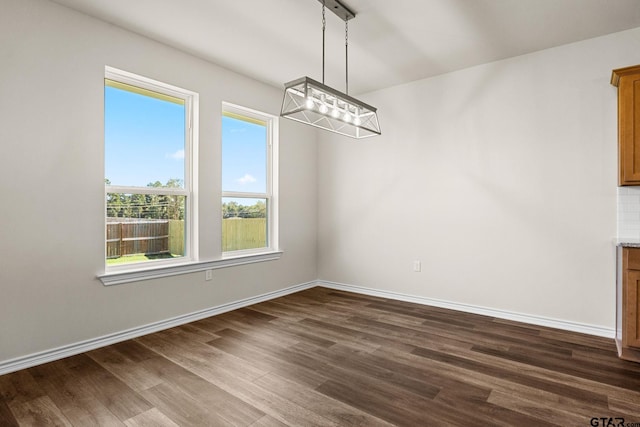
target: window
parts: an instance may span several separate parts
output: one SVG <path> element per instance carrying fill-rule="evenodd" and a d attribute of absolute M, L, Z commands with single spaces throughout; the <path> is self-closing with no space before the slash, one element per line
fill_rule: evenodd
<path fill-rule="evenodd" d="M 220 218 L 222 226 L 222 251 L 211 244 L 201 249 L 208 259 L 198 260 L 198 233 L 211 233 L 210 229 L 198 230 L 197 170 L 198 160 L 198 94 L 193 92 L 106 66 L 104 84 L 105 212 L 105 272 L 97 276 L 105 286 L 278 259 L 282 253 L 278 250 L 277 215 L 277 147 L 278 117 L 223 102 L 221 155 L 201 161 L 208 167 L 222 173 L 221 203 L 222 209 L 215 219 Z M 214 183 L 208 181 L 205 194 L 212 194 Z"/>
<path fill-rule="evenodd" d="M 276 143 L 276 120 L 273 116 L 224 103 L 222 122 L 222 250 L 224 255 L 233 256 L 255 252 L 263 252 L 277 249 L 276 216 L 276 203 L 274 195 L 276 177 L 274 163 Z"/>
<path fill-rule="evenodd" d="M 163 265 L 195 259 L 193 240 L 194 221 L 193 178 L 193 107 L 198 94 L 108 67 L 105 72 L 104 95 L 106 229 L 106 270 L 130 268 L 132 264 Z"/>

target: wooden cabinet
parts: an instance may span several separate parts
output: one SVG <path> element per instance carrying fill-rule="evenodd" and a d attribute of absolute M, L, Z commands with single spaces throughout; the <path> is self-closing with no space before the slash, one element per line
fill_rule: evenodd
<path fill-rule="evenodd" d="M 619 356 L 623 359 L 640 362 L 640 248 L 618 247 L 618 254 L 617 310 L 616 333 L 616 341 Z"/>
<path fill-rule="evenodd" d="M 640 185 L 640 65 L 613 70 L 612 74 L 611 83 L 618 88 L 618 131 L 619 185 Z"/>
<path fill-rule="evenodd" d="M 636 270 L 628 270 L 626 280 L 626 294 L 623 296 L 624 300 L 623 304 L 624 304 L 623 312 L 625 312 L 625 324 L 623 327 L 626 333 L 626 344 L 631 347 L 635 347 L 640 349 L 640 316 L 638 311 L 638 307 L 640 303 L 640 293 L 638 292 L 640 287 L 640 271 Z"/>

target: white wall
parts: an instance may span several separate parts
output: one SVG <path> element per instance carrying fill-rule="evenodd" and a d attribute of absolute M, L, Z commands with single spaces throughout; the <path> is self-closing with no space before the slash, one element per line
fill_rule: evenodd
<path fill-rule="evenodd" d="M 104 268 L 104 238 L 103 79 L 106 64 L 200 93 L 200 193 L 201 259 L 216 259 L 220 250 L 220 172 L 209 164 L 219 158 L 221 101 L 226 101 L 278 115 L 282 92 L 158 43 L 43 0 L 1 0 L 0 25 L 0 191 L 2 198 L 0 213 L 0 361 L 35 353 L 314 280 L 316 276 L 316 134 L 313 129 L 282 120 L 280 128 L 280 243 L 285 252 L 280 260 L 214 271 L 213 282 L 204 282 L 204 273 L 105 287 L 95 278 Z"/>
<path fill-rule="evenodd" d="M 612 69 L 640 63 L 640 29 L 628 31 L 476 67 L 368 94 L 362 100 L 379 108 L 383 136 L 360 142 L 325 134 L 319 139 L 319 279 L 398 293 L 614 329 L 615 279 L 613 239 L 616 234 L 616 108 L 616 90 L 609 82 Z M 422 260 L 422 273 L 412 272 L 412 260 Z"/>
<path fill-rule="evenodd" d="M 201 93 L 200 155 L 204 160 L 218 157 L 222 100 L 277 114 L 281 98 L 280 91 L 152 41 L 43 0 L 3 0 L 0 21 L 0 187 L 3 203 L 0 210 L 0 362 L 299 284 L 316 278 L 408 294 L 612 328 L 614 316 L 614 254 L 611 241 L 616 232 L 616 94 L 608 79 L 613 68 L 640 63 L 640 29 L 625 32 L 473 68 L 369 94 L 362 98 L 379 108 L 383 136 L 360 143 L 323 133 L 317 148 L 314 129 L 282 119 L 280 152 L 281 246 L 286 251 L 281 260 L 214 271 L 214 281 L 205 283 L 202 273 L 107 287 L 94 277 L 103 270 L 103 72 L 106 64 Z M 200 170 L 200 207 L 202 260 L 219 257 L 219 172 L 202 162 Z M 423 261 L 422 273 L 411 272 L 413 259 Z"/>

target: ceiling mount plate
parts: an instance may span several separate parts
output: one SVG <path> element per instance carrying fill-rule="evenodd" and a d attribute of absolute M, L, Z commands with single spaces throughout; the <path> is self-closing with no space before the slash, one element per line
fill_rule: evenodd
<path fill-rule="evenodd" d="M 317 0 L 322 4 L 324 3 L 327 9 L 331 11 L 335 14 L 341 19 L 346 22 L 351 19 L 355 18 L 355 13 L 350 10 L 350 9 L 338 0 Z"/>

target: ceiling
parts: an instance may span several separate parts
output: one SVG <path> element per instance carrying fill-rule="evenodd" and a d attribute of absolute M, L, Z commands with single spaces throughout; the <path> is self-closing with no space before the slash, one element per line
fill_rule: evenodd
<path fill-rule="evenodd" d="M 640 0 L 343 0 L 357 15 L 349 22 L 349 90 L 355 95 L 489 62 L 640 26 Z M 51 0 L 58 3 L 174 47 L 280 88 L 286 82 L 306 75 L 317 80 L 322 80 L 322 50 L 321 3 L 317 0 Z M 326 84 L 344 91 L 345 73 L 344 22 L 327 10 L 326 55 Z"/>

